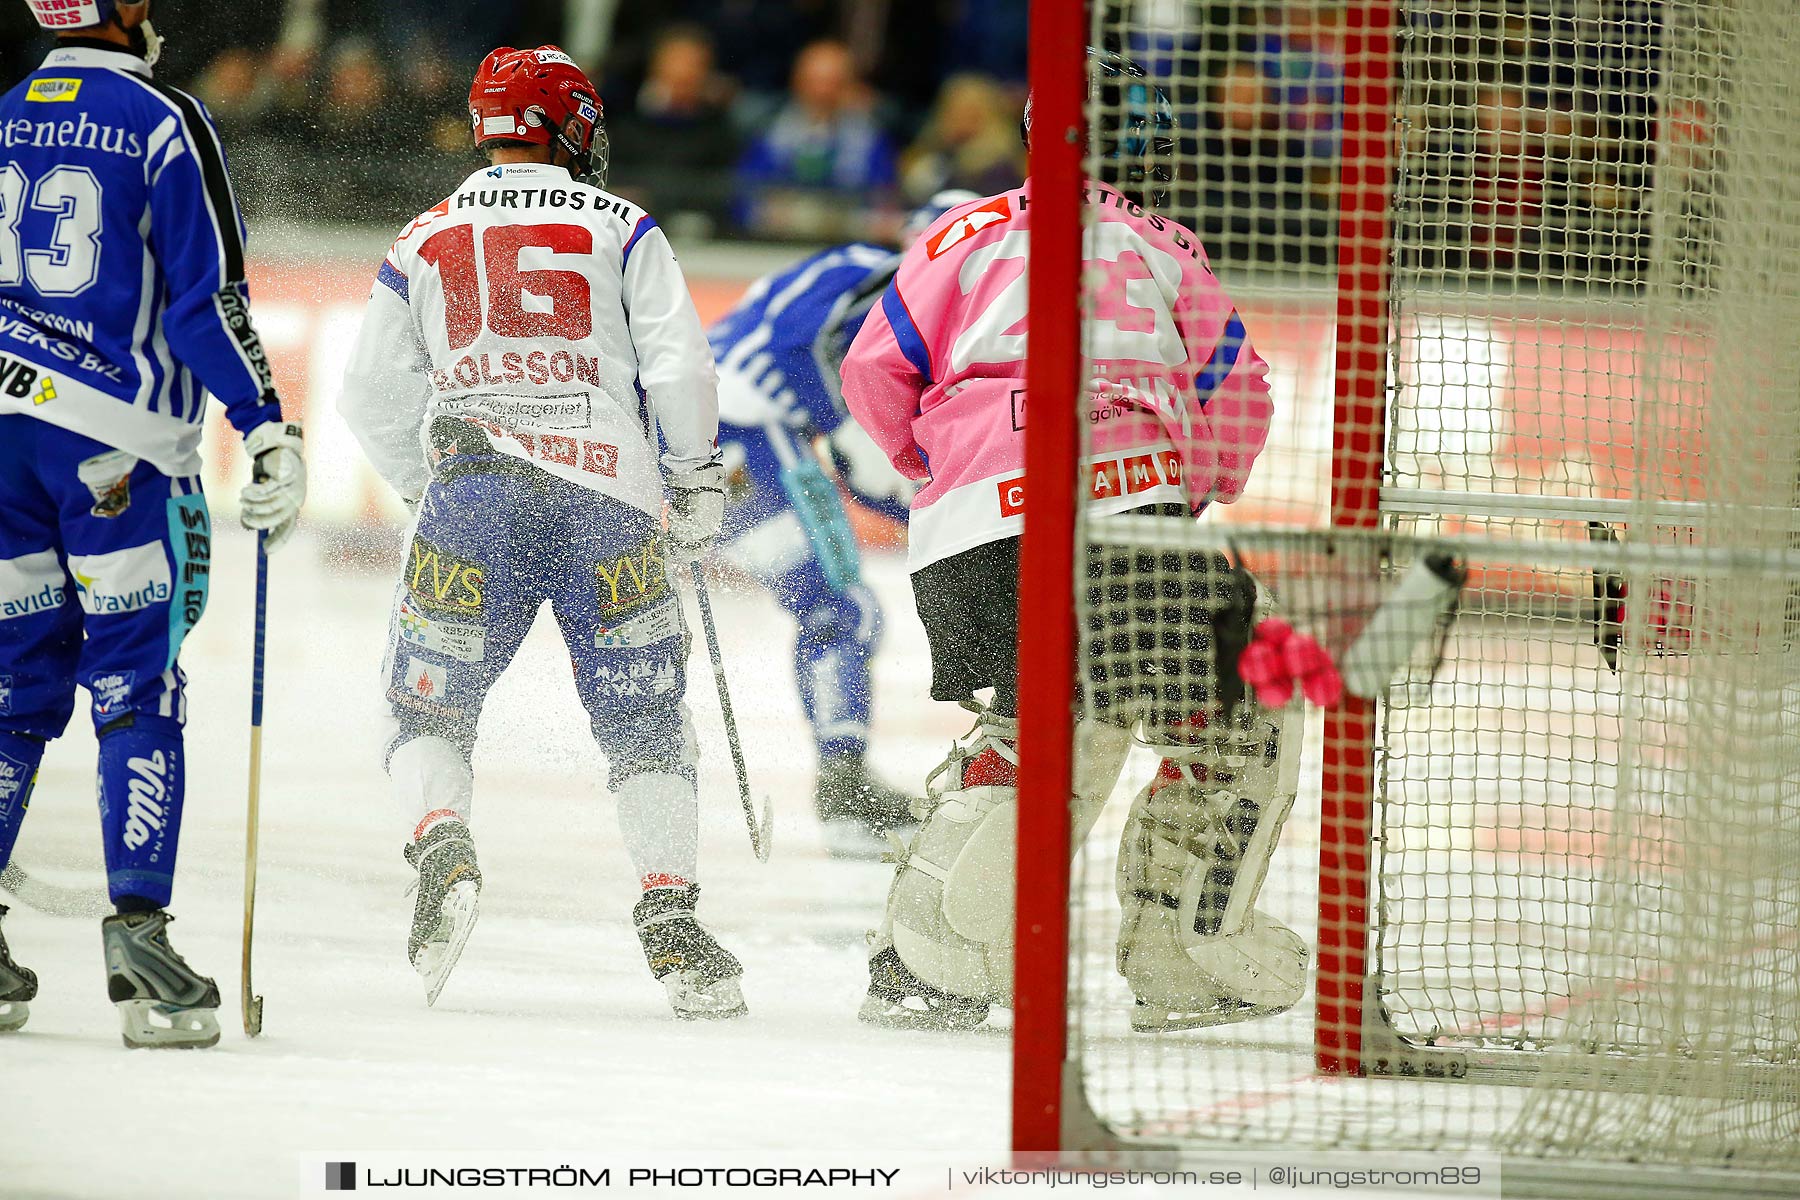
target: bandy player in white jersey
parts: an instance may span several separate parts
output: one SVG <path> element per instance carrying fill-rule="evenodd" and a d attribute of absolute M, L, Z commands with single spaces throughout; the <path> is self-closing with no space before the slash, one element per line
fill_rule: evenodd
<path fill-rule="evenodd" d="M 918 612 L 931 644 L 933 698 L 981 708 L 976 729 L 927 780 L 926 816 L 901 860 L 873 948 L 863 1019 L 884 1025 L 971 1028 L 1012 997 L 1019 538 L 1027 510 L 1024 422 L 1057 417 L 1054 402 L 1041 413 L 1024 395 L 1031 184 L 948 212 L 911 249 L 850 348 L 841 372 L 848 409 L 901 472 L 921 481 L 909 518 L 909 564 Z M 1296 1003 L 1304 988 L 1306 952 L 1298 936 L 1254 906 L 1294 792 L 1280 766 L 1291 743 L 1254 704 L 1235 696 L 1237 651 L 1248 640 L 1255 585 L 1220 556 L 1200 551 L 1137 551 L 1099 539 L 1084 554 L 1085 631 L 1072 814 L 1078 846 L 1115 786 L 1134 733 L 1163 759 L 1156 778 L 1133 799 L 1119 853 L 1119 968 L 1136 996 L 1134 1024 L 1143 1029 L 1216 1024 L 1274 1013 Z M 1100 175 L 1085 186 L 1084 278 L 1099 280 L 1082 324 L 1089 379 L 1083 415 L 1090 432 L 1081 473 L 1091 531 L 1127 513 L 1180 523 L 1243 494 L 1274 414 L 1263 361 L 1193 232 L 1156 213 L 1173 128 L 1165 100 L 1136 65 L 1116 54 L 1090 51 L 1090 90 L 1102 114 L 1094 132 Z"/>
<path fill-rule="evenodd" d="M 341 411 L 379 471 L 418 512 L 395 602 L 384 683 L 393 721 L 385 759 L 393 790 L 414 823 L 405 854 L 420 876 L 408 954 L 434 1000 L 471 929 L 482 881 L 468 824 L 473 793 L 470 760 L 483 699 L 548 599 L 571 655 L 578 691 L 608 762 L 623 838 L 644 890 L 633 916 L 650 968 L 683 1018 L 742 1015 L 741 965 L 695 921 L 698 830 L 694 740 L 684 700 L 688 633 L 664 562 L 699 558 L 716 536 L 723 512 L 715 372 L 704 332 L 666 237 L 646 213 L 602 189 L 606 145 L 598 96 L 588 79 L 558 47 L 494 50 L 478 69 L 469 98 L 475 141 L 491 163 L 405 229 L 381 265 L 346 378 Z M 660 527 L 666 492 L 670 507 L 666 536 Z"/>

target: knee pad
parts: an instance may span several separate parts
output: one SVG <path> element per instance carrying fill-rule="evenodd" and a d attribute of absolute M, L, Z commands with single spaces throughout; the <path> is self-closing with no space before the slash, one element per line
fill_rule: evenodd
<path fill-rule="evenodd" d="M 1294 802 L 1298 747 L 1281 726 L 1246 707 L 1242 720 L 1223 721 L 1203 732 L 1194 744 L 1168 748 L 1157 778 L 1135 797 L 1121 841 L 1116 882 L 1122 913 L 1117 965 L 1139 998 L 1140 1014 L 1160 1027 L 1175 1013 L 1194 1014 L 1191 1023 L 1205 1024 L 1280 1011 L 1296 1003 L 1304 992 L 1307 951 L 1299 936 L 1255 907 L 1282 827 Z"/>

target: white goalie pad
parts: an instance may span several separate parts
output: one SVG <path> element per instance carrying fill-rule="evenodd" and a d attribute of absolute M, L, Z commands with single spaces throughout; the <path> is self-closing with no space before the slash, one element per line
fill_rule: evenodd
<path fill-rule="evenodd" d="M 1012 995 L 1016 858 L 1017 792 L 1013 787 L 987 786 L 937 792 L 931 809 L 902 859 L 889 900 L 885 933 L 909 970 L 934 987 L 964 997 L 1010 1005 Z M 1130 744 L 1127 731 L 1084 721 L 1078 731 L 1079 756 L 1072 813 L 1072 846 L 1078 846 L 1091 830 L 1117 778 Z"/>
<path fill-rule="evenodd" d="M 920 828 L 899 867 L 889 901 L 892 944 L 908 968 L 922 980 L 941 990 L 972 999 L 1004 1001 L 1010 997 L 1012 970 L 1012 916 L 1017 792 L 1013 787 L 981 787 L 945 793 Z"/>
<path fill-rule="evenodd" d="M 1278 725 L 1262 713 L 1232 727 L 1209 730 L 1203 744 L 1167 748 L 1164 771 L 1134 799 L 1121 843 L 1117 884 L 1122 911 L 1117 965 L 1139 999 L 1138 1028 L 1216 1024 L 1280 1011 L 1296 1003 L 1304 992 L 1307 952 L 1299 936 L 1254 906 L 1296 794 L 1299 721 L 1291 718 Z"/>

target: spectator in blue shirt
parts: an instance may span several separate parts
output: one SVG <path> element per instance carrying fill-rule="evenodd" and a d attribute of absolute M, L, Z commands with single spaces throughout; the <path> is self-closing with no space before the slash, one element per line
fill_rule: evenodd
<path fill-rule="evenodd" d="M 872 116 L 866 88 L 859 79 L 848 48 L 838 41 L 822 40 L 807 46 L 795 61 L 788 100 L 765 131 L 753 139 L 739 165 L 739 217 L 748 225 L 762 224 L 758 210 L 770 192 L 790 190 L 838 194 L 863 203 L 884 199 L 896 183 L 896 154 L 893 142 Z"/>

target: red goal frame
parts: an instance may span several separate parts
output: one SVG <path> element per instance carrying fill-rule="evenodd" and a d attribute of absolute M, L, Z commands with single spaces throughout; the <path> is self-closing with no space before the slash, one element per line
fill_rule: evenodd
<path fill-rule="evenodd" d="M 1029 507 L 1021 545 L 1021 579 L 1067 584 L 1020 588 L 1020 798 L 1018 810 L 1012 1144 L 1015 1154 L 1039 1154 L 1066 1149 L 1067 1103 L 1079 1095 L 1079 1065 L 1069 1060 L 1068 1022 L 1070 841 L 1068 798 L 1074 762 L 1075 550 L 1079 444 L 1074 402 L 1080 385 L 1080 259 L 1088 13 L 1080 0 L 1032 0 L 1029 73 L 1033 114 L 1029 163 L 1032 243 L 1027 378 L 1033 418 L 1025 427 Z M 1335 527 L 1377 526 L 1384 456 L 1389 326 L 1389 257 L 1396 0 L 1352 0 L 1345 10 L 1345 57 L 1330 521 Z M 1351 699 L 1326 713 L 1320 845 L 1315 1040 L 1316 1069 L 1325 1074 L 1360 1074 L 1371 867 L 1369 849 L 1374 793 L 1373 704 Z"/>

